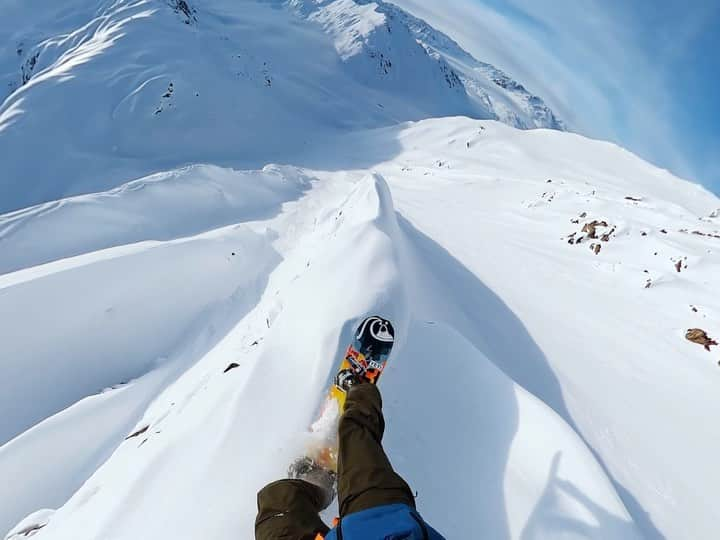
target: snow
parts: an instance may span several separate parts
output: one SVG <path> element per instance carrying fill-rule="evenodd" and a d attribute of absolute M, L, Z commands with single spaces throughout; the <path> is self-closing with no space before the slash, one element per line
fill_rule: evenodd
<path fill-rule="evenodd" d="M 384 3 L 382 9 L 386 11 L 390 17 L 403 21 L 418 42 L 433 56 L 446 63 L 448 71 L 455 74 L 459 83 L 463 85 L 468 95 L 478 108 L 488 111 L 489 117 L 521 129 L 542 128 L 565 130 L 566 126 L 562 120 L 558 119 L 541 98 L 531 93 L 522 85 L 511 78 L 505 73 L 491 65 L 477 60 L 451 38 L 417 18 L 391 4 Z"/>
<path fill-rule="evenodd" d="M 11 2 L 0 21 L 0 161 L 4 164 L 0 184 L 0 213 L 80 194 L 104 191 L 135 178 L 193 163 L 210 163 L 242 169 L 258 169 L 270 162 L 291 163 L 327 133 L 338 134 L 351 129 L 393 125 L 400 121 L 461 114 L 479 118 L 494 117 L 491 109 L 472 100 L 465 88 L 456 84 L 445 61 L 432 58 L 416 40 L 405 20 L 389 21 L 374 3 L 339 0 L 317 2 L 294 0 L 289 8 L 280 0 L 237 2 L 214 0 L 198 5 L 191 19 L 161 0 L 116 1 L 74 0 L 61 6 L 49 0 L 37 0 L 31 15 L 23 3 Z M 517 115 L 527 117 L 528 113 L 518 108 Z"/>
<path fill-rule="evenodd" d="M 309 180 L 298 170 L 269 165 L 262 171 L 235 171 L 207 165 L 196 165 L 130 182 L 108 192 L 78 196 L 39 205 L 7 214 L 0 221 L 0 233 L 7 253 L 0 263 L 0 274 L 66 257 L 146 240 L 165 240 L 192 235 L 236 223 L 240 217 L 244 220 L 270 215 L 278 211 L 281 204 L 298 196 L 308 186 Z M 50 233 L 57 236 L 52 243 L 45 241 Z"/>
<path fill-rule="evenodd" d="M 258 489 L 281 476 L 309 443 L 325 389 L 359 319 L 377 313 L 393 319 L 399 339 L 381 383 L 387 419 L 385 446 L 395 466 L 418 494 L 419 511 L 449 538 L 567 539 L 713 538 L 716 526 L 713 498 L 720 475 L 713 463 L 720 449 L 717 347 L 709 352 L 684 338 L 687 328 L 704 328 L 712 338 L 720 335 L 720 200 L 612 144 L 554 130 L 522 130 L 484 118 L 466 89 L 444 87 L 443 67 L 460 57 L 450 41 L 385 3 L 343 0 L 235 3 L 213 0 L 188 13 L 151 0 L 55 3 L 40 0 L 31 25 L 21 3 L 11 3 L 0 27 L 0 73 L 35 46 L 43 50 L 29 82 L 11 92 L 0 108 L 0 248 L 0 533 L 13 540 L 32 535 L 42 540 L 251 539 Z M 398 74 L 376 72 L 379 51 L 391 56 Z M 525 115 L 514 95 L 499 93 Z"/>

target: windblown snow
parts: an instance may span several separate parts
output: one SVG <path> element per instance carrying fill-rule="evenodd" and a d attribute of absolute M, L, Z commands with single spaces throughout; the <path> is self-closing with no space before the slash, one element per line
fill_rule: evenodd
<path fill-rule="evenodd" d="M 394 320 L 399 339 L 381 384 L 387 418 L 386 447 L 393 463 L 417 493 L 418 509 L 447 539 L 709 539 L 718 530 L 714 496 L 720 482 L 719 349 L 713 343 L 720 333 L 720 200 L 700 187 L 674 177 L 614 145 L 563 132 L 561 122 L 520 84 L 463 52 L 451 39 L 390 4 L 363 0 L 181 1 L 37 0 L 33 3 L 9 2 L 0 21 L 0 77 L 5 93 L 0 112 L 0 369 L 0 529 L 8 540 L 252 539 L 257 489 L 284 475 L 289 463 L 302 452 L 338 358 L 359 318 L 376 312 Z"/>

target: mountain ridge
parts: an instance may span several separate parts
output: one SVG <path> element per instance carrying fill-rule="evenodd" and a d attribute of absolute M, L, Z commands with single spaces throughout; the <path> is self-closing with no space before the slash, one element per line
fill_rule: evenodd
<path fill-rule="evenodd" d="M 491 82 L 482 83 L 495 88 L 492 100 L 474 75 L 463 74 L 445 52 L 418 42 L 418 20 L 389 4 L 349 0 L 281 0 L 244 2 L 242 11 L 227 0 L 211 0 L 200 6 L 175 0 L 106 1 L 75 0 L 60 7 L 47 1 L 34 19 L 24 18 L 22 4 L 13 4 L 0 23 L 0 83 L 8 93 L 0 105 L 0 158 L 5 168 L 0 183 L 0 211 L 12 210 L 71 195 L 109 189 L 131 178 L 196 162 L 222 163 L 241 168 L 258 168 L 287 154 L 288 148 L 300 152 L 314 142 L 307 132 L 323 134 L 376 127 L 431 117 L 463 115 L 483 119 L 500 118 L 517 127 L 560 127 L 549 114 L 547 123 L 510 94 Z M 33 160 L 18 159 L 22 155 L 35 155 Z M 429 26 L 422 26 L 426 43 Z M 69 124 L 72 130 L 56 129 Z"/>

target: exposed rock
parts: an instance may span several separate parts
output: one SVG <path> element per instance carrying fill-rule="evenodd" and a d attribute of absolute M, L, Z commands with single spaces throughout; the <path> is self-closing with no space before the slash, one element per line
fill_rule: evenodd
<path fill-rule="evenodd" d="M 197 10 L 189 5 L 186 0 L 168 0 L 168 4 L 176 13 L 181 14 L 185 17 L 184 24 L 190 24 L 193 22 L 197 22 L 196 14 Z"/>
<path fill-rule="evenodd" d="M 22 76 L 22 84 L 24 85 L 28 83 L 32 77 L 40 54 L 38 51 L 25 62 L 21 68 Z"/>
<path fill-rule="evenodd" d="M 132 438 L 137 437 L 147 432 L 150 426 L 148 425 L 147 425 L 127 436 L 125 440 L 128 440 Z"/>
<path fill-rule="evenodd" d="M 232 362 L 234 363 L 229 364 L 223 372 L 223 373 L 227 373 L 233 369 L 240 367 L 238 363 Z"/>
<path fill-rule="evenodd" d="M 697 344 L 702 345 L 707 351 L 711 351 L 710 346 L 717 346 L 718 342 L 708 336 L 707 332 L 701 329 L 695 328 L 687 330 L 687 331 L 685 336 L 687 340 Z"/>
<path fill-rule="evenodd" d="M 30 537 L 35 535 L 39 531 L 47 525 L 47 523 L 43 524 L 34 524 L 24 528 L 18 531 L 11 536 L 8 540 L 12 540 L 12 538 L 25 537 Z"/>
<path fill-rule="evenodd" d="M 582 229 L 582 232 L 587 233 L 589 238 L 596 239 L 597 237 L 597 233 L 596 229 L 599 227 L 608 227 L 608 223 L 605 221 L 599 221 L 595 220 L 585 224 Z"/>
<path fill-rule="evenodd" d="M 610 239 L 611 235 L 615 233 L 616 229 L 617 228 L 612 228 L 612 230 L 607 233 L 603 234 L 601 237 L 601 241 L 606 242 L 608 242 Z"/>

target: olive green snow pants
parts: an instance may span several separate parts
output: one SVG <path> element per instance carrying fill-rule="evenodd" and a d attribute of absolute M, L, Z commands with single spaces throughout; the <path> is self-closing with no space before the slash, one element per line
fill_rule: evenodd
<path fill-rule="evenodd" d="M 393 469 L 381 445 L 385 425 L 382 413 L 382 400 L 377 387 L 370 384 L 361 384 L 352 388 L 348 394 L 344 412 L 339 424 L 338 492 L 340 517 L 379 506 L 402 503 L 415 508 L 414 497 L 408 485 Z M 319 487 L 301 480 L 288 479 L 271 483 L 258 493 L 258 513 L 255 526 L 256 540 L 315 540 L 317 534 L 325 535 L 329 529 L 320 518 L 322 495 Z"/>

